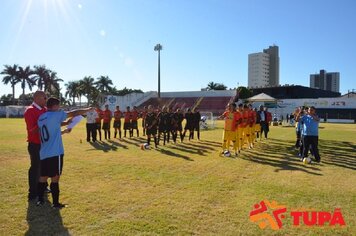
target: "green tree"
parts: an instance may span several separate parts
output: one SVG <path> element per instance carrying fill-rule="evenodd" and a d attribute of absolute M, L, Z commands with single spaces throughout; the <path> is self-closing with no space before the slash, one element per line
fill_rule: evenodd
<path fill-rule="evenodd" d="M 48 76 L 45 81 L 44 87 L 44 91 L 50 93 L 48 94 L 59 96 L 60 89 L 59 82 L 63 82 L 63 80 L 59 78 L 58 77 L 56 72 L 49 70 Z"/>
<path fill-rule="evenodd" d="M 45 67 L 47 66 L 43 65 L 35 65 L 34 68 L 33 72 L 34 74 L 34 79 L 36 80 L 37 86 L 40 89 L 38 90 L 43 90 L 43 88 L 45 84 L 47 79 L 48 79 L 50 70 Z"/>
<path fill-rule="evenodd" d="M 80 82 L 81 91 L 84 96 L 87 97 L 88 103 L 89 104 L 97 97 L 98 93 L 96 87 L 95 89 L 95 85 L 94 78 L 93 78 L 90 76 L 85 76 Z"/>
<path fill-rule="evenodd" d="M 125 87 L 123 89 L 119 90 L 115 87 L 111 90 L 111 94 L 114 95 L 118 96 L 122 96 L 132 93 L 143 93 L 143 91 L 139 89 L 129 89 Z"/>
<path fill-rule="evenodd" d="M 242 99 L 246 99 L 252 96 L 252 94 L 253 94 L 251 90 L 246 87 L 242 86 L 239 86 L 237 89 L 239 94 L 239 98 Z"/>
<path fill-rule="evenodd" d="M 79 98 L 81 96 L 80 92 L 80 82 L 78 81 L 69 81 L 69 82 L 65 84 L 66 88 L 65 98 L 66 97 L 72 98 L 72 105 L 75 105 L 75 98 Z"/>
<path fill-rule="evenodd" d="M 113 83 L 111 79 L 107 76 L 100 76 L 95 83 L 94 83 L 96 87 L 99 91 L 101 93 L 107 94 L 108 93 L 113 89 L 112 84 L 113 86 Z"/>
<path fill-rule="evenodd" d="M 30 68 L 30 66 L 28 66 L 24 68 L 20 66 L 18 72 L 18 77 L 21 81 L 21 85 L 22 91 L 23 89 L 22 95 L 25 95 L 25 90 L 26 86 L 28 86 L 31 92 L 33 87 L 36 84 L 34 79 L 32 78 L 34 73 L 33 72 Z"/>
<path fill-rule="evenodd" d="M 16 100 L 15 99 L 15 85 L 21 81 L 18 76 L 18 66 L 19 65 L 15 64 L 12 66 L 8 65 L 4 65 L 5 68 L 4 69 L 1 73 L 1 74 L 5 75 L 2 80 L 2 81 L 5 85 L 10 84 L 12 88 L 12 101 Z"/>
<path fill-rule="evenodd" d="M 228 88 L 223 84 L 221 83 L 209 82 L 206 88 L 208 90 L 225 90 Z"/>

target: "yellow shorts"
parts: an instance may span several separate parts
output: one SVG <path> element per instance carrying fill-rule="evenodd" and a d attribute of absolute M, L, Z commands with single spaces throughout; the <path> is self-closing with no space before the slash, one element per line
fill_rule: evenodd
<path fill-rule="evenodd" d="M 237 139 L 242 139 L 243 137 L 243 128 L 238 127 L 236 131 L 235 130 L 236 134 L 236 139 L 239 140 Z"/>
<path fill-rule="evenodd" d="M 247 125 L 244 129 L 244 135 L 247 136 L 245 135 L 250 135 L 251 134 L 251 130 L 252 128 L 251 127 Z"/>
<path fill-rule="evenodd" d="M 236 141 L 236 132 L 234 131 L 224 131 L 223 136 L 223 140 L 227 140 Z"/>

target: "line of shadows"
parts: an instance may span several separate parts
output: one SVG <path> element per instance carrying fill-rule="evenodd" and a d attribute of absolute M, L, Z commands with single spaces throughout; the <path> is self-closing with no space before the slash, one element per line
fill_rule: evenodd
<path fill-rule="evenodd" d="M 100 141 L 95 141 L 97 142 L 89 142 L 89 144 L 93 147 L 98 150 L 102 150 L 104 152 L 115 151 L 117 150 L 119 145 L 115 145 L 111 143 L 108 143 Z M 125 144 L 124 146 L 121 146 L 125 148 Z M 127 146 L 126 147 L 127 149 Z"/>
<path fill-rule="evenodd" d="M 310 165 L 307 166 L 300 162 L 299 158 L 292 153 L 296 151 L 292 147 L 292 142 L 286 142 L 281 140 L 273 139 L 268 139 L 255 145 L 258 147 L 247 152 L 243 152 L 243 159 L 253 162 L 265 165 L 268 165 L 276 167 L 275 172 L 284 171 L 300 171 L 315 175 L 322 175 L 319 167 Z M 280 157 L 279 153 L 285 153 L 283 158 Z"/>
<path fill-rule="evenodd" d="M 188 161 L 194 161 L 194 160 L 187 156 L 179 154 L 163 148 L 158 148 L 157 151 L 159 151 L 163 154 L 168 155 L 174 157 L 181 158 Z"/>

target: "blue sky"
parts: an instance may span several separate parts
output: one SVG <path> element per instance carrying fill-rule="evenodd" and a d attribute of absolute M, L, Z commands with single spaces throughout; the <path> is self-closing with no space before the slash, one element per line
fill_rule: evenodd
<path fill-rule="evenodd" d="M 340 89 L 343 94 L 349 89 L 356 89 L 356 13 L 356 1 L 350 0 L 289 0 L 107 0 L 1 0 L 0 11 L 2 18 L 0 22 L 0 70 L 6 64 L 18 64 L 22 66 L 44 64 L 55 72 L 66 82 L 81 79 L 85 76 L 98 77 L 105 74 L 111 78 L 118 89 L 125 87 L 140 89 L 144 91 L 157 90 L 157 53 L 153 49 L 158 42 L 164 46 L 161 55 L 161 91 L 188 91 L 199 90 L 211 81 L 223 83 L 230 88 L 240 85 L 247 86 L 248 54 L 261 51 L 271 45 L 278 45 L 280 52 L 280 83 L 309 86 L 309 75 L 323 69 L 329 72 L 340 72 Z M 11 87 L 0 83 L 0 95 L 11 93 Z M 22 92 L 18 85 L 16 97 Z"/>

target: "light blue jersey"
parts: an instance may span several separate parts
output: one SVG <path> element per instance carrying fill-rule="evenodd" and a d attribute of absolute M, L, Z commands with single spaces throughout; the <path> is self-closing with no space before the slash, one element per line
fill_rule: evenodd
<path fill-rule="evenodd" d="M 41 115 L 38 120 L 38 125 L 40 130 L 41 140 L 40 159 L 43 160 L 52 157 L 62 155 L 64 154 L 64 150 L 63 145 L 61 131 L 61 123 L 66 120 L 68 114 L 61 110 L 57 111 L 48 111 Z"/>
<path fill-rule="evenodd" d="M 305 115 L 298 121 L 303 123 L 303 135 L 306 136 L 318 136 L 318 133 L 319 121 L 314 120 L 312 116 L 308 114 L 309 115 Z"/>

